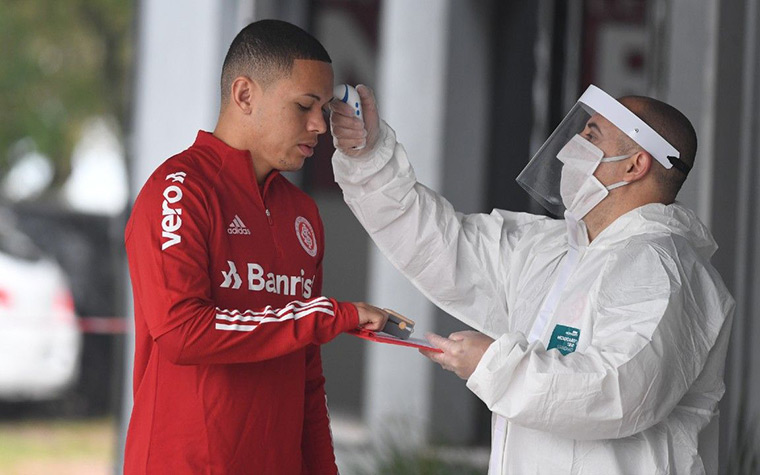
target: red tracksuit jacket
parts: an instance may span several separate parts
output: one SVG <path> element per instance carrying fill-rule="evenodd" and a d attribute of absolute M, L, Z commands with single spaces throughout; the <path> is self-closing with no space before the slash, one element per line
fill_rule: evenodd
<path fill-rule="evenodd" d="M 319 345 L 358 325 L 356 307 L 320 296 L 324 242 L 323 227 L 314 201 L 275 171 L 271 173 L 260 191 L 248 152 L 234 149 L 202 130 L 191 148 L 165 161 L 146 182 L 136 201 L 125 234 L 135 308 L 134 404 L 126 441 L 125 474 L 287 474 L 336 472 L 326 404 Z"/>

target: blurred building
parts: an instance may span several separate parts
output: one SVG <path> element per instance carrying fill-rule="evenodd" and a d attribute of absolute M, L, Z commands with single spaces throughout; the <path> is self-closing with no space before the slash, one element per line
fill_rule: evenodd
<path fill-rule="evenodd" d="M 588 84 L 594 83 L 614 95 L 647 94 L 673 104 L 691 118 L 700 138 L 697 165 L 679 196 L 711 228 L 721 248 L 713 261 L 739 303 L 726 376 L 728 391 L 723 400 L 720 429 L 722 472 L 737 452 L 737 441 L 747 441 L 760 411 L 759 399 L 748 397 L 760 388 L 760 375 L 751 351 L 760 331 L 758 323 L 760 206 L 755 179 L 760 173 L 753 163 L 760 135 L 760 86 L 758 82 L 760 9 L 754 0 L 539 0 L 532 2 L 505 2 L 494 0 L 186 0 L 180 10 L 170 2 L 144 0 L 138 3 L 138 42 L 132 134 L 128 149 L 133 197 L 158 163 L 191 144 L 198 129 L 212 130 L 219 107 L 218 77 L 227 47 L 240 27 L 258 18 L 279 18 L 302 26 L 320 39 L 333 57 L 336 82 L 363 83 L 375 88 L 382 117 L 391 124 L 406 147 L 420 181 L 444 194 L 460 212 L 487 212 L 494 207 L 541 212 L 513 180 Z M 354 421 L 359 434 L 388 433 L 416 444 L 488 445 L 490 413 L 453 374 L 443 372 L 412 350 L 367 343 L 344 335 L 324 347 L 323 357 L 333 421 Z M 342 300 L 363 300 L 400 311 L 417 321 L 418 329 L 447 334 L 465 327 L 431 305 L 387 263 L 345 206 L 330 169 L 331 140 L 322 139 L 318 152 L 301 172 L 290 177 L 319 201 L 327 234 L 324 293 Z M 125 384 L 128 403 L 132 384 Z"/>

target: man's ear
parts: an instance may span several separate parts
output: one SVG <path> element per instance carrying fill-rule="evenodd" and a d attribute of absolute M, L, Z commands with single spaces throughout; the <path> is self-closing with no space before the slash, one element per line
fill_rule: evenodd
<path fill-rule="evenodd" d="M 261 87 L 257 82 L 245 76 L 239 76 L 231 83 L 231 90 L 230 99 L 231 103 L 235 105 L 238 110 L 247 115 L 253 111 L 256 102 L 261 95 Z"/>
<path fill-rule="evenodd" d="M 625 172 L 624 181 L 631 182 L 636 181 L 646 176 L 651 168 L 654 159 L 651 154 L 643 150 L 639 150 L 632 155 L 629 159 L 625 161 L 626 167 Z"/>

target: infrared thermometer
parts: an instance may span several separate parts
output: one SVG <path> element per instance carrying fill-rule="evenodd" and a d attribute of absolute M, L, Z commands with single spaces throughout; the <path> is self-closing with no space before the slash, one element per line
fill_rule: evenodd
<path fill-rule="evenodd" d="M 334 87 L 334 97 L 339 100 L 347 104 L 353 108 L 355 117 L 359 118 L 363 123 L 363 115 L 360 97 L 358 93 L 354 87 L 346 84 L 341 84 Z"/>

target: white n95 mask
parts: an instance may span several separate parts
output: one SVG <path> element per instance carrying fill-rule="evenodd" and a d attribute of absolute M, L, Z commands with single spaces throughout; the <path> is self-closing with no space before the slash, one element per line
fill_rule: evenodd
<path fill-rule="evenodd" d="M 623 181 L 607 186 L 603 185 L 593 174 L 600 163 L 619 161 L 630 157 L 632 155 L 625 155 L 603 158 L 604 152 L 581 136 L 576 134 L 558 153 L 557 157 L 563 164 L 560 183 L 560 194 L 565 208 L 576 220 L 580 220 L 607 196 L 610 190 L 626 185 L 629 182 Z"/>

